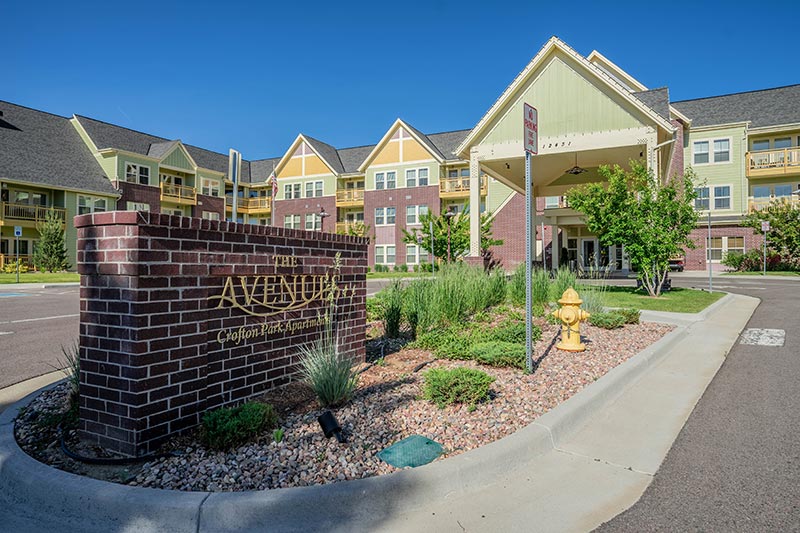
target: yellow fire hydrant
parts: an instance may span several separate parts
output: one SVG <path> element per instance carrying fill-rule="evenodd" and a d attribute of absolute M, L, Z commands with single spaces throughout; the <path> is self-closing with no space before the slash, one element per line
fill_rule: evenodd
<path fill-rule="evenodd" d="M 556 345 L 557 349 L 574 352 L 584 351 L 586 347 L 580 340 L 580 322 L 587 320 L 591 314 L 579 308 L 582 301 L 574 289 L 570 287 L 563 294 L 561 298 L 558 302 L 563 307 L 550 313 L 562 322 L 561 338 L 561 342 Z"/>

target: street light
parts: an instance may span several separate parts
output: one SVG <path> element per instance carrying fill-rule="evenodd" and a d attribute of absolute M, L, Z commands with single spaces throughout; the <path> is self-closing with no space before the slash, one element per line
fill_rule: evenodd
<path fill-rule="evenodd" d="M 324 207 L 320 207 L 320 211 L 319 216 L 321 220 L 320 227 L 320 232 L 324 231 L 324 219 L 330 216 L 330 214 L 325 211 Z"/>
<path fill-rule="evenodd" d="M 447 253 L 448 263 L 452 262 L 451 253 L 451 222 L 452 218 L 456 216 L 455 211 L 454 213 L 451 206 L 444 215 L 447 221 L 448 227 L 448 232 Z"/>

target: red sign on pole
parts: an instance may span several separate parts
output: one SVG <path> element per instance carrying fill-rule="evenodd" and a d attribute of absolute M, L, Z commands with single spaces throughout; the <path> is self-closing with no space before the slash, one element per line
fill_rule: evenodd
<path fill-rule="evenodd" d="M 770 222 L 768 221 L 763 221 L 761 222 L 761 226 L 762 232 L 764 232 L 765 233 L 770 231 Z"/>
<path fill-rule="evenodd" d="M 524 147 L 525 151 L 533 155 L 538 153 L 538 110 L 526 103 L 524 105 Z"/>

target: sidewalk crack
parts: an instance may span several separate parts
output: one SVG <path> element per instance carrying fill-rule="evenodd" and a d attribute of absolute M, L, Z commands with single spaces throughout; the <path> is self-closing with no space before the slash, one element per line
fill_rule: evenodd
<path fill-rule="evenodd" d="M 593 457 L 556 447 L 555 450 L 562 453 L 602 463 L 609 466 L 620 469 L 637 473 L 651 477 L 654 477 L 655 473 L 645 471 L 633 468 L 634 467 L 623 465 L 599 458 Z"/>
<path fill-rule="evenodd" d="M 196 518 L 196 533 L 200 533 L 201 522 L 201 518 L 202 510 L 203 506 L 207 500 L 212 494 L 210 491 L 203 499 L 198 507 Z"/>

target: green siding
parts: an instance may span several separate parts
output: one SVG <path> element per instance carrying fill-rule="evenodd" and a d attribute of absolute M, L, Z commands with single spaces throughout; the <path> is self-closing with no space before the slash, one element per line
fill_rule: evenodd
<path fill-rule="evenodd" d="M 382 172 L 393 171 L 397 172 L 396 189 L 405 188 L 406 180 L 406 170 L 413 169 L 428 168 L 428 185 L 438 185 L 440 174 L 444 175 L 445 170 L 435 161 L 429 161 L 427 162 L 399 163 L 396 165 L 376 167 L 369 167 L 366 172 L 365 179 L 365 190 L 375 190 L 375 174 Z"/>
<path fill-rule="evenodd" d="M 684 156 L 685 166 L 693 169 L 697 177 L 695 181 L 698 187 L 707 186 L 711 189 L 715 186 L 728 185 L 732 186 L 731 195 L 731 210 L 711 210 L 712 216 L 716 214 L 723 215 L 741 214 L 747 210 L 746 198 L 748 194 L 744 169 L 746 148 L 744 126 L 731 127 L 705 130 L 701 131 L 691 131 L 686 135 Z M 714 139 L 730 139 L 730 162 L 713 164 L 693 165 L 693 142 L 707 140 L 712 148 Z M 709 157 L 713 159 L 713 150 Z"/>
<path fill-rule="evenodd" d="M 643 125 L 632 112 L 625 109 L 631 105 L 605 87 L 601 89 L 577 72 L 561 59 L 556 57 L 546 65 L 516 103 L 506 110 L 503 116 L 481 143 L 492 144 L 521 141 L 523 130 L 523 104 L 528 103 L 538 109 L 539 129 L 540 137 L 555 137 L 579 133 L 588 133 L 636 128 Z"/>
<path fill-rule="evenodd" d="M 178 146 L 162 160 L 162 164 L 165 165 L 176 168 L 184 169 L 190 172 L 194 172 L 194 168 L 189 161 L 180 146 Z"/>
<path fill-rule="evenodd" d="M 305 183 L 321 181 L 323 182 L 323 196 L 335 196 L 336 192 L 336 184 L 337 178 L 333 175 L 326 175 L 324 176 L 316 176 L 312 178 L 286 178 L 278 180 L 278 192 L 276 200 L 284 200 L 285 199 L 284 189 L 285 185 L 299 183 L 301 186 L 301 197 L 305 198 Z"/>
<path fill-rule="evenodd" d="M 125 181 L 126 172 L 125 163 L 131 163 L 149 167 L 150 171 L 150 178 L 149 185 L 158 187 L 159 181 L 158 165 L 151 160 L 139 156 L 128 154 L 119 154 L 117 157 L 117 176 L 120 181 Z"/>
<path fill-rule="evenodd" d="M 494 213 L 514 192 L 512 189 L 497 180 L 487 177 L 488 181 L 488 192 L 486 200 L 486 208 L 488 212 Z"/>

